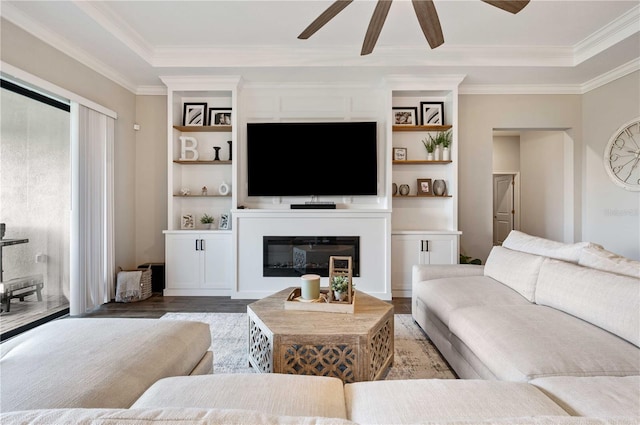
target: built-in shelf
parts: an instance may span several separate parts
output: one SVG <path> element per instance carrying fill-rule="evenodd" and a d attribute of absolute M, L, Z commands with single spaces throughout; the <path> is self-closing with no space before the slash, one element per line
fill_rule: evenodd
<path fill-rule="evenodd" d="M 394 125 L 391 129 L 395 132 L 400 132 L 407 131 L 411 132 L 422 131 L 422 132 L 427 131 L 446 131 L 452 128 L 452 125 L 424 125 L 408 126 L 410 125 L 404 126 L 398 126 Z"/>
<path fill-rule="evenodd" d="M 441 196 L 435 195 L 394 195 L 391 197 L 396 198 L 450 198 L 453 196 L 449 195 L 439 195 Z"/>
<path fill-rule="evenodd" d="M 195 161 L 191 160 L 174 160 L 173 162 L 178 164 L 193 165 L 219 165 L 232 164 L 232 161 L 228 160 L 217 160 L 203 161 L 199 160 Z"/>
<path fill-rule="evenodd" d="M 207 195 L 187 195 L 175 194 L 172 196 L 176 197 L 187 198 L 211 198 L 215 197 L 222 198 L 228 198 L 231 196 L 229 195 L 221 195 L 217 194 Z"/>
<path fill-rule="evenodd" d="M 174 125 L 173 128 L 182 132 L 231 132 L 233 127 L 229 125 L 209 126 L 182 126 Z"/>
<path fill-rule="evenodd" d="M 453 162 L 450 160 L 445 160 L 447 161 L 441 160 L 394 160 L 392 163 L 395 165 L 415 165 L 436 164 L 448 164 Z"/>

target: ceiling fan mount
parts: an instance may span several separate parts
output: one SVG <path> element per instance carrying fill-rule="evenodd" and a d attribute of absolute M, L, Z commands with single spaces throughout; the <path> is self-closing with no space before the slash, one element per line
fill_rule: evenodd
<path fill-rule="evenodd" d="M 432 49 L 436 48 L 444 43 L 444 38 L 437 12 L 432 0 L 412 0 L 413 7 L 419 24 L 426 39 Z M 378 39 L 393 0 L 378 0 L 367 29 L 361 51 L 361 55 L 367 55 L 372 52 Z M 336 0 L 305 29 L 297 38 L 306 40 L 310 37 L 350 4 L 354 0 Z M 480 0 L 486 3 L 503 10 L 515 14 L 519 12 L 528 4 L 530 0 Z"/>

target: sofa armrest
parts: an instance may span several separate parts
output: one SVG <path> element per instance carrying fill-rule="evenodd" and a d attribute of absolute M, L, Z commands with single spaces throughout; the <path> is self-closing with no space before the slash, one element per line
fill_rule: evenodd
<path fill-rule="evenodd" d="M 443 278 L 471 276 L 480 276 L 484 274 L 484 265 L 460 264 L 451 264 L 449 265 L 414 265 L 412 268 L 412 284 L 423 281 Z"/>

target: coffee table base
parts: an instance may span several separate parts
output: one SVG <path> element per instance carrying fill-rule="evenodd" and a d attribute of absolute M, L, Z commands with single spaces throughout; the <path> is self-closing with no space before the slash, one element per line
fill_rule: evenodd
<path fill-rule="evenodd" d="M 274 333 L 249 306 L 248 310 L 249 326 L 249 363 L 260 373 L 281 373 L 338 377 L 346 383 L 381 379 L 393 361 L 393 308 L 380 315 L 380 320 L 366 332 L 356 333 L 343 332 L 334 334 L 318 334 Z M 338 314 L 344 320 L 349 320 L 344 314 L 334 313 L 314 313 L 318 314 Z"/>

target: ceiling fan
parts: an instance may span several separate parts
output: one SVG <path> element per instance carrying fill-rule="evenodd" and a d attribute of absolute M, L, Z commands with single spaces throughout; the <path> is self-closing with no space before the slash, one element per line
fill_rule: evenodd
<path fill-rule="evenodd" d="M 411 0 L 420 26 L 431 48 L 436 48 L 444 43 L 444 38 L 438 16 L 432 0 Z M 393 0 L 378 0 L 367 30 L 361 51 L 361 55 L 367 55 L 372 52 L 379 36 Z M 305 29 L 297 38 L 306 40 L 321 28 L 346 7 L 354 0 L 336 0 Z M 528 4 L 530 0 L 481 0 L 484 2 L 511 13 L 516 14 Z"/>

